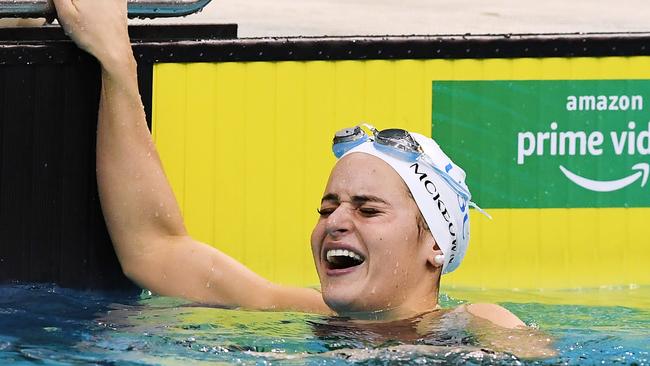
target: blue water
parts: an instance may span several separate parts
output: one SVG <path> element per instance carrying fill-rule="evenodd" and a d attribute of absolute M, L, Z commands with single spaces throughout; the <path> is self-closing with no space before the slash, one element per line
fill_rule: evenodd
<path fill-rule="evenodd" d="M 138 294 L 77 291 L 44 284 L 15 284 L 0 286 L 0 365 L 208 365 L 219 364 L 312 364 L 316 365 L 359 364 L 369 365 L 442 363 L 459 364 L 609 364 L 650 365 L 650 308 L 642 301 L 622 306 L 564 305 L 512 302 L 500 303 L 529 323 L 555 339 L 556 356 L 543 360 L 519 360 L 515 356 L 483 350 L 461 326 L 446 324 L 437 328 L 431 337 L 407 342 L 391 338 L 391 333 L 384 330 L 356 326 L 345 320 L 304 314 L 251 312 L 202 307 L 174 299 L 147 296 Z M 650 292 L 648 288 L 612 291 L 611 296 L 645 298 Z M 441 295 L 443 306 L 452 307 L 465 300 L 447 294 Z M 565 296 L 570 299 L 582 297 L 572 293 Z M 447 342 L 452 345 L 427 347 Z M 393 324 L 391 330 L 400 328 Z"/>

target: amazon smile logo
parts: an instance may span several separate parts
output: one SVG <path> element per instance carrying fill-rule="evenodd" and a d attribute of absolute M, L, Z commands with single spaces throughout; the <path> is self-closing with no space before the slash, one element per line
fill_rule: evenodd
<path fill-rule="evenodd" d="M 559 167 L 563 174 L 571 181 L 581 187 L 596 192 L 613 192 L 624 188 L 632 184 L 641 179 L 641 188 L 646 185 L 650 168 L 648 163 L 639 163 L 632 166 L 632 170 L 637 170 L 635 173 L 616 180 L 595 180 L 586 178 L 574 173 L 561 165 Z"/>

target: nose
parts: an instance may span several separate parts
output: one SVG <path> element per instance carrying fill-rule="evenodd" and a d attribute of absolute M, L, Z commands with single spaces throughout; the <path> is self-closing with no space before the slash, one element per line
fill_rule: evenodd
<path fill-rule="evenodd" d="M 341 204 L 328 216 L 325 229 L 327 234 L 333 237 L 341 236 L 353 230 L 354 226 L 352 218 L 353 213 L 353 209 L 347 204 Z"/>

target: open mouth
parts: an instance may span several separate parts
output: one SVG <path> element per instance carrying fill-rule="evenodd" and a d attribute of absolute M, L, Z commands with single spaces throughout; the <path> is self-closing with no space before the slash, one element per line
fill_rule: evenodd
<path fill-rule="evenodd" d="M 350 250 L 342 249 L 331 249 L 326 252 L 326 261 L 330 269 L 344 269 L 354 267 L 362 264 L 366 260 L 361 255 L 357 253 Z"/>

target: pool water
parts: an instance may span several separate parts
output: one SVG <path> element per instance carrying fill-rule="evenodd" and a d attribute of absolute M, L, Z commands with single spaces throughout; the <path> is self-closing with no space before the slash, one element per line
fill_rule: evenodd
<path fill-rule="evenodd" d="M 589 291 L 569 291 L 549 293 L 494 293 L 490 295 L 484 291 L 448 289 L 441 297 L 442 306 L 453 307 L 465 301 L 483 301 L 492 296 L 508 300 L 500 303 L 525 321 L 555 339 L 556 356 L 543 360 L 522 360 L 512 355 L 486 350 L 466 342 L 468 334 L 453 324 L 446 324 L 427 340 L 400 341 L 365 327 L 358 327 L 345 320 L 305 314 L 253 312 L 204 307 L 174 299 L 129 293 L 76 291 L 46 284 L 12 284 L 0 286 L 0 365 L 193 365 L 236 364 L 315 364 L 319 365 L 428 363 L 475 364 L 609 364 L 650 365 L 650 287 L 618 288 Z M 606 305 L 594 305 L 595 299 L 606 299 Z M 541 303 L 533 301 L 536 297 L 549 301 Z M 439 346 L 449 341 L 450 346 Z"/>

